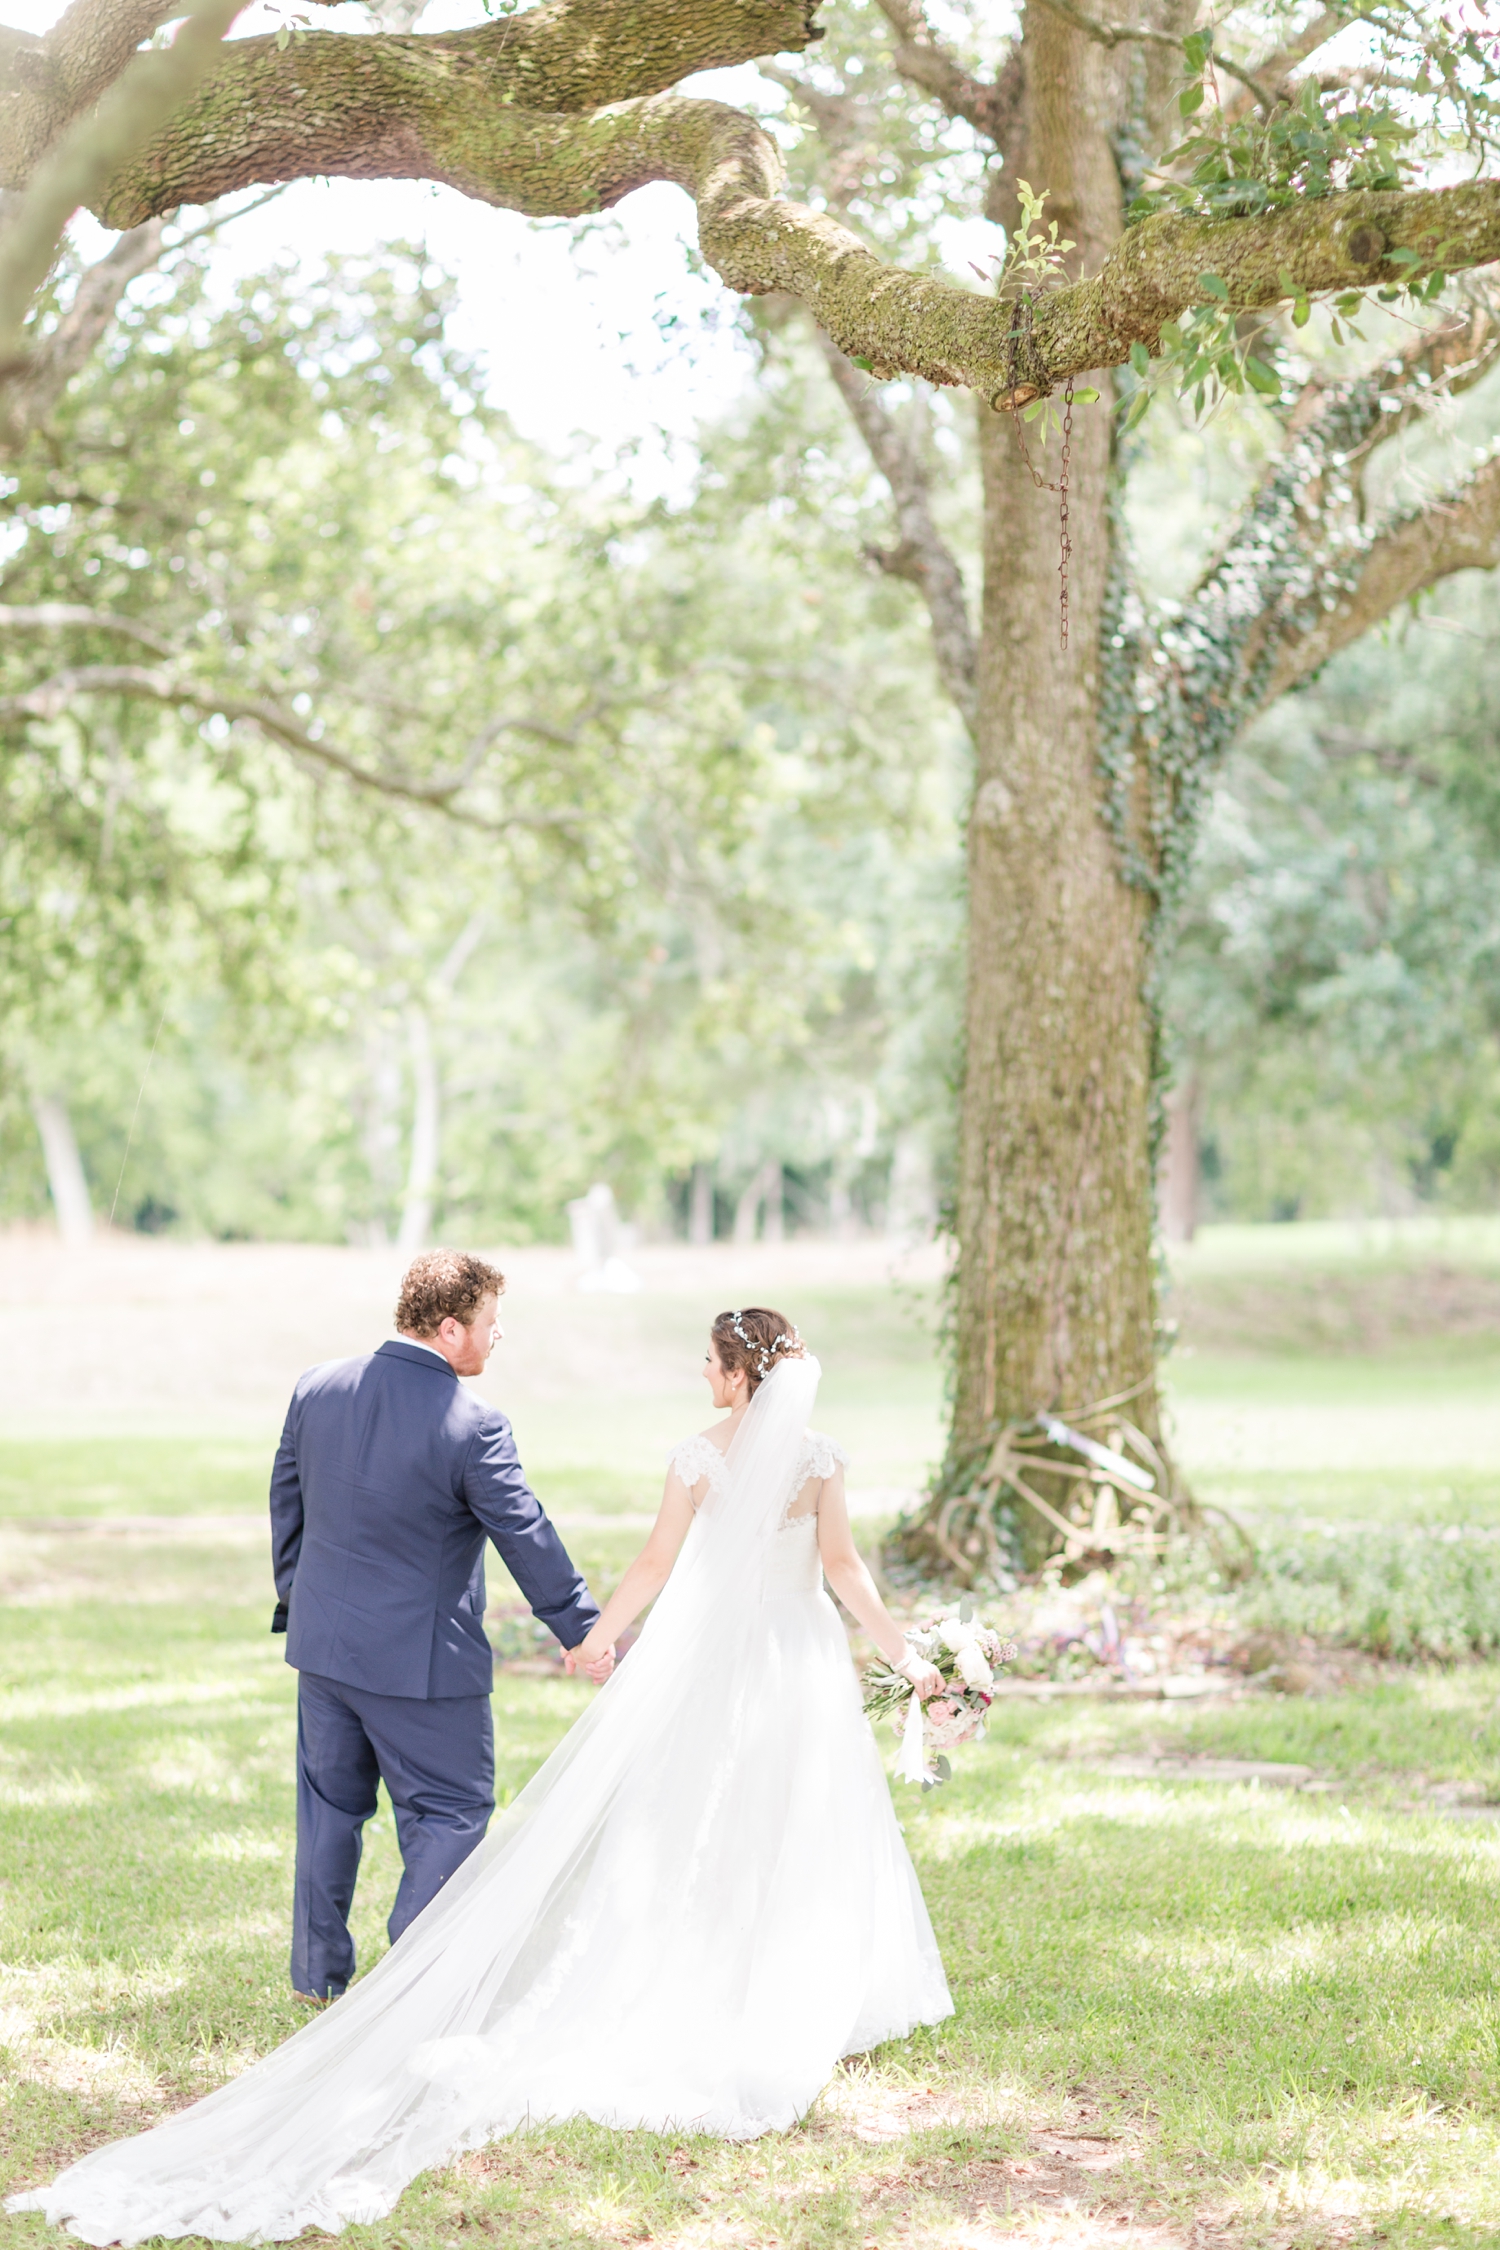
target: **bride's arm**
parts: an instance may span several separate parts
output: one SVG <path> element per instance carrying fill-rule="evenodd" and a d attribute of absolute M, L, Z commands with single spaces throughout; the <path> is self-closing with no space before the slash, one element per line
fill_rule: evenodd
<path fill-rule="evenodd" d="M 914 1659 L 910 1648 L 882 1600 L 869 1571 L 854 1542 L 847 1508 L 842 1465 L 836 1465 L 833 1474 L 823 1482 L 818 1508 L 818 1541 L 823 1571 L 834 1592 L 892 1666 L 902 1666 L 925 1699 L 943 1684 L 937 1668 Z"/>
<path fill-rule="evenodd" d="M 611 1650 L 614 1640 L 658 1594 L 668 1578 L 692 1522 L 694 1512 L 690 1493 L 673 1467 L 668 1473 L 658 1518 L 642 1550 L 629 1567 L 584 1641 L 569 1655 L 568 1670 L 596 1665 Z"/>

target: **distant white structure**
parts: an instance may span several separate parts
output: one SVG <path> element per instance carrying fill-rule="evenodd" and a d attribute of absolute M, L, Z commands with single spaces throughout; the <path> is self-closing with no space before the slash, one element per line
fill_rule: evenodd
<path fill-rule="evenodd" d="M 95 1228 L 87 1179 L 66 1103 L 59 1096 L 34 1094 L 31 1105 L 40 1138 L 60 1239 L 70 1249 L 90 1245 Z"/>
<path fill-rule="evenodd" d="M 577 1286 L 584 1291 L 626 1294 L 641 1291 L 641 1278 L 619 1255 L 633 1233 L 620 1219 L 611 1187 L 597 1181 L 584 1196 L 569 1202 L 565 1207 L 569 1218 L 574 1251 L 580 1265 Z"/>

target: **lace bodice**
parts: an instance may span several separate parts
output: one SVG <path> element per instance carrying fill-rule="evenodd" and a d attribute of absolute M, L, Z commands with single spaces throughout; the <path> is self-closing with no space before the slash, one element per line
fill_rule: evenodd
<path fill-rule="evenodd" d="M 782 1519 L 782 1527 L 816 1516 L 816 1508 L 796 1510 L 795 1504 L 806 1484 L 813 1479 L 823 1480 L 832 1475 L 836 1465 L 847 1465 L 848 1453 L 828 1436 L 809 1430 L 804 1433 Z M 706 1434 L 698 1433 L 679 1443 L 668 1455 L 668 1466 L 673 1468 L 690 1491 L 700 1483 L 706 1483 L 710 1492 L 721 1487 L 726 1473 L 724 1452 Z"/>

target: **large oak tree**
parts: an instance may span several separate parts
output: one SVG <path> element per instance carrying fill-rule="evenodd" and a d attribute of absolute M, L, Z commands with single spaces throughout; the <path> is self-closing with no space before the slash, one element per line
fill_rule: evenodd
<path fill-rule="evenodd" d="M 44 39 L 6 33 L 0 184 L 13 192 L 0 252 L 0 328 L 11 337 L 13 421 L 46 374 L 23 340 L 24 313 L 74 203 L 123 231 L 118 267 L 164 214 L 257 185 L 317 175 L 424 178 L 538 217 L 599 212 L 647 182 L 674 181 L 695 201 L 702 253 L 732 291 L 796 301 L 820 328 L 833 376 L 894 498 L 898 538 L 885 559 L 928 603 L 939 672 L 974 740 L 977 774 L 969 833 L 970 951 L 958 1194 L 957 1384 L 950 1457 L 928 1530 L 960 1571 L 993 1550 L 986 1462 L 1008 1423 L 1121 1395 L 1148 1434 L 1155 1428 L 1151 1175 L 1157 1068 L 1152 966 L 1212 765 L 1244 722 L 1400 603 L 1448 573 L 1496 561 L 1500 461 L 1488 458 L 1435 500 L 1385 511 L 1367 502 L 1369 463 L 1435 392 L 1477 380 L 1495 347 L 1484 287 L 1439 319 L 1413 303 L 1412 286 L 1500 259 L 1500 182 L 1487 175 L 1493 38 L 1459 11 L 1404 11 L 1392 0 L 1273 10 L 1199 31 L 1197 0 L 1115 0 L 1105 16 L 1065 0 L 1028 0 L 1013 38 L 941 37 L 916 0 L 835 14 L 825 48 L 815 0 L 559 0 L 450 33 L 313 31 L 227 41 L 228 0 L 199 0 L 170 49 L 137 51 L 176 12 L 157 0 L 77 0 Z M 1136 594 L 1118 526 L 1119 423 L 1110 406 L 1168 363 L 1188 391 L 1251 383 L 1279 430 L 1269 469 L 1189 601 L 1156 614 Z M 1029 181 L 1064 245 L 974 290 L 882 256 L 853 228 L 877 209 L 894 139 L 921 116 L 960 122 L 987 158 L 986 207 L 1022 243 Z M 898 373 L 973 394 L 983 475 L 982 592 L 976 624 L 933 503 L 931 464 L 877 386 Z M 1296 349 L 1312 299 L 1405 291 L 1403 338 L 1363 374 L 1333 378 Z M 823 153 L 805 164 L 811 199 L 788 197 L 779 145 L 753 115 L 673 90 L 697 70 L 764 61 Z M 1087 380 L 1105 399 L 1070 415 L 1068 645 L 1059 636 L 1058 448 L 1039 448 L 1051 403 Z M 1454 141 L 1466 140 L 1479 176 L 1454 179 Z M 1197 145 L 1169 156 L 1188 119 Z"/>

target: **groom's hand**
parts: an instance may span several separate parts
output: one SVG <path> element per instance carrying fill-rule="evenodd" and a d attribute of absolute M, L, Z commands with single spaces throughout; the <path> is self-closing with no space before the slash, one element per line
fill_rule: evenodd
<path fill-rule="evenodd" d="M 613 1646 L 606 1647 L 591 1659 L 586 1659 L 583 1654 L 586 1643 L 580 1643 L 577 1648 L 564 1652 L 564 1668 L 570 1676 L 581 1669 L 595 1685 L 603 1685 L 611 1675 L 615 1662 L 615 1652 Z"/>

